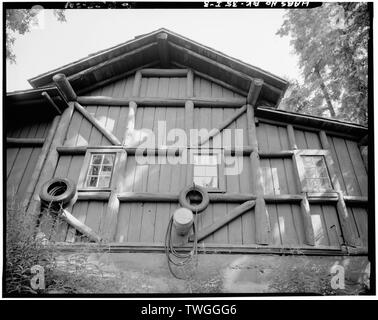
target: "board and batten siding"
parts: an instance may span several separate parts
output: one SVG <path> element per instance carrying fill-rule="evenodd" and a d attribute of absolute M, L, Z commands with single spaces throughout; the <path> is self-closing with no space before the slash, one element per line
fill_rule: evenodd
<path fill-rule="evenodd" d="M 170 216 L 178 206 L 178 203 L 120 202 L 117 227 L 114 240 L 123 243 L 162 243 Z M 127 157 L 125 178 L 118 192 L 167 192 L 178 193 L 188 184 L 187 165 L 158 163 L 166 161 L 166 156 L 148 156 L 155 159 L 155 164 L 139 164 L 133 155 Z M 367 174 L 356 142 L 354 141 L 328 135 L 330 149 L 342 190 L 346 195 L 367 196 Z M 305 236 L 303 216 L 299 203 L 267 203 L 271 235 L 270 246 L 305 246 Z M 275 158 L 263 157 L 260 161 L 264 195 L 273 195 L 300 194 L 296 180 L 296 170 L 291 157 Z M 138 145 L 147 135 L 141 129 L 150 129 L 157 138 L 159 121 L 166 121 L 166 131 L 176 128 L 185 129 L 185 107 L 167 107 L 137 106 L 133 144 Z M 316 247 L 340 247 L 343 243 L 343 236 L 335 203 L 323 204 L 310 203 L 310 207 Z M 256 243 L 255 209 L 253 208 L 204 239 L 201 243 L 247 245 Z M 64 146 L 107 146 L 111 143 L 79 113 L 74 111 Z M 142 77 L 139 97 L 186 98 L 186 78 Z M 256 126 L 259 151 L 265 153 L 290 150 L 290 142 L 286 125 L 272 124 L 259 119 Z M 106 128 L 122 141 L 125 135 L 128 112 L 128 106 L 85 106 L 87 110 Z M 108 201 L 97 201 L 79 200 L 70 210 L 74 216 L 98 233 L 103 227 Z M 193 129 L 211 129 L 234 114 L 238 108 L 224 108 L 194 107 L 193 122 Z M 244 167 L 239 175 L 225 176 L 226 192 L 233 193 L 252 193 L 251 161 L 249 156 L 236 156 Z M 205 98 L 241 97 L 240 95 L 200 77 L 194 77 L 194 96 Z M 198 216 L 198 225 L 200 230 L 210 225 L 215 221 L 227 215 L 239 203 L 210 203 L 207 209 Z M 83 163 L 84 156 L 74 155 L 61 155 L 54 176 L 70 177 L 76 183 Z M 100 95 L 118 97 L 131 97 L 135 77 L 131 76 L 86 94 L 94 96 Z M 298 149 L 323 149 L 318 132 L 294 128 L 294 135 Z M 239 146 L 248 145 L 247 114 L 244 113 L 226 128 L 232 130 L 231 147 L 235 146 L 235 139 Z M 367 208 L 352 206 L 347 209 L 353 217 L 354 226 L 364 245 L 367 246 Z M 69 226 L 61 227 L 61 239 L 69 241 L 82 241 Z M 235 129 L 244 129 L 241 136 L 235 136 Z M 211 147 L 213 142 L 203 145 Z M 223 143 L 226 138 L 222 132 Z"/>
<path fill-rule="evenodd" d="M 27 147 L 23 146 L 21 147 L 7 147 L 6 156 L 6 176 L 7 198 L 7 203 L 19 203 L 23 198 L 34 170 L 43 146 L 39 147 Z M 50 122 L 35 122 L 33 123 L 19 124 L 7 130 L 7 138 L 46 138 L 50 127 Z"/>

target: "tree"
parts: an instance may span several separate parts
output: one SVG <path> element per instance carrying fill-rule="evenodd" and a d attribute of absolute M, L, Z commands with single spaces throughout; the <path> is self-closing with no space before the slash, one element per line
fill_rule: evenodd
<path fill-rule="evenodd" d="M 283 36 L 291 35 L 291 44 L 299 58 L 299 65 L 302 71 L 303 79 L 303 84 L 296 82 L 292 83 L 282 102 L 281 108 L 292 110 L 299 109 L 303 112 L 321 116 L 330 116 L 363 124 L 367 124 L 368 64 L 368 47 L 370 22 L 369 17 L 369 11 L 367 3 L 323 3 L 321 7 L 305 10 L 288 10 L 285 14 L 284 22 L 276 34 Z M 304 101 L 306 102 L 306 107 L 300 107 Z"/>
<path fill-rule="evenodd" d="M 40 11 L 42 7 L 41 8 L 29 9 L 7 9 L 6 12 L 6 59 L 12 63 L 16 63 L 16 56 L 13 49 L 17 34 L 22 35 L 26 33 L 31 31 L 31 27 L 34 25 L 38 25 L 38 21 L 37 16 Z M 59 22 L 64 22 L 66 21 L 64 9 L 57 9 L 52 12 Z"/>

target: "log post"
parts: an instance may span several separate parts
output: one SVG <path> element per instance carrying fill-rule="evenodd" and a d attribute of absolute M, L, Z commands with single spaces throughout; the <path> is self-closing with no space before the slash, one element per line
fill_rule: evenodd
<path fill-rule="evenodd" d="M 142 76 L 142 72 L 140 70 L 135 73 L 135 74 L 133 86 L 132 92 L 132 96 L 134 97 L 138 97 L 139 95 L 141 84 Z"/>
<path fill-rule="evenodd" d="M 193 71 L 190 69 L 189 68 L 187 75 L 187 97 L 190 98 L 194 96 L 194 80 Z"/>
<path fill-rule="evenodd" d="M 247 104 L 249 104 L 253 106 L 254 108 L 258 107 L 256 105 L 261 90 L 264 83 L 265 82 L 261 79 L 252 79 L 249 91 L 247 97 Z"/>
<path fill-rule="evenodd" d="M 116 180 L 113 186 L 113 190 L 111 192 L 109 200 L 105 218 L 104 233 L 103 239 L 110 242 L 114 241 L 116 234 L 117 230 L 119 209 L 120 205 L 120 201 L 118 197 L 119 192 L 121 192 L 123 188 L 123 184 L 125 180 L 126 176 L 126 170 L 127 154 L 125 150 L 123 150 L 118 152 L 119 154 L 117 161 L 115 165 L 115 172 L 119 173 L 115 178 Z"/>
<path fill-rule="evenodd" d="M 255 214 L 256 230 L 256 243 L 261 244 L 269 244 L 271 237 L 271 229 L 270 224 L 269 215 L 266 208 L 261 170 L 259 155 L 257 135 L 255 124 L 254 110 L 253 105 L 249 104 L 247 106 L 247 113 L 248 133 L 249 145 L 251 145 L 253 150 L 250 155 L 251 171 L 252 193 L 256 194 Z"/>
<path fill-rule="evenodd" d="M 168 35 L 169 34 L 161 32 L 163 33 L 160 33 L 156 36 L 157 40 L 159 56 L 161 65 L 164 68 L 168 68 L 170 63 L 169 51 L 168 44 Z"/>
<path fill-rule="evenodd" d="M 319 134 L 320 141 L 323 149 L 328 149 L 329 151 L 330 147 L 329 142 L 326 134 L 322 129 Z"/>
<path fill-rule="evenodd" d="M 123 141 L 123 145 L 129 146 L 132 144 L 133 140 L 134 131 L 135 125 L 137 108 L 137 104 L 133 101 L 130 101 L 129 106 L 129 111 L 127 120 L 127 124 L 125 134 Z"/>
<path fill-rule="evenodd" d="M 42 185 L 47 181 L 52 178 L 59 158 L 59 155 L 57 151 L 57 147 L 62 146 L 66 137 L 68 129 L 72 116 L 74 109 L 74 102 L 68 102 L 69 106 L 63 113 L 59 118 L 59 123 L 54 136 L 51 143 L 46 160 L 43 165 L 43 167 L 41 170 L 41 174 L 35 187 L 33 195 L 27 208 L 27 212 L 30 214 L 38 214 L 40 211 L 40 202 L 39 193 Z"/>
<path fill-rule="evenodd" d="M 36 186 L 40 175 L 41 175 L 43 165 L 46 159 L 48 153 L 55 133 L 57 129 L 60 118 L 60 116 L 55 116 L 50 128 L 44 144 L 42 148 L 39 156 L 34 170 L 29 183 L 26 190 L 25 196 L 23 202 L 23 208 L 27 208 L 28 206 Z"/>
<path fill-rule="evenodd" d="M 290 149 L 292 150 L 296 150 L 298 149 L 297 145 L 294 131 L 293 126 L 289 124 L 288 126 L 287 124 L 287 129 L 289 144 Z"/>
<path fill-rule="evenodd" d="M 56 85 L 63 95 L 68 102 L 77 100 L 77 96 L 75 92 L 70 84 L 68 80 L 64 74 L 57 74 L 53 76 L 53 80 Z"/>

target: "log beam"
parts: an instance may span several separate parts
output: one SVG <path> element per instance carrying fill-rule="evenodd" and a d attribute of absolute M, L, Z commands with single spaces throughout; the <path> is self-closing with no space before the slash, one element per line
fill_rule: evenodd
<path fill-rule="evenodd" d="M 145 69 L 141 69 L 140 71 L 143 77 L 187 77 L 188 71 L 188 69 L 159 69 L 151 68 L 147 68 Z"/>
<path fill-rule="evenodd" d="M 197 241 L 200 241 L 204 239 L 224 226 L 254 207 L 255 205 L 255 201 L 251 200 L 243 203 L 229 212 L 226 216 L 220 219 L 217 219 L 214 223 L 207 227 L 199 231 L 197 237 Z M 189 238 L 189 242 L 194 240 L 194 236 L 192 234 Z"/>
<path fill-rule="evenodd" d="M 74 105 L 76 110 L 82 114 L 84 118 L 85 118 L 97 129 L 114 145 L 121 145 L 121 142 L 114 135 L 101 125 L 99 121 L 77 102 L 75 102 Z"/>
<path fill-rule="evenodd" d="M 77 100 L 77 96 L 75 92 L 64 74 L 60 73 L 53 76 L 53 80 L 56 85 L 63 95 L 68 102 Z"/>
<path fill-rule="evenodd" d="M 42 147 L 45 141 L 45 139 L 43 138 L 6 138 L 6 141 L 7 147 Z"/>
<path fill-rule="evenodd" d="M 166 33 L 159 33 L 156 37 L 158 46 L 158 50 L 160 59 L 161 66 L 164 68 L 168 68 L 170 63 L 170 59 L 168 43 L 168 34 Z"/>
<path fill-rule="evenodd" d="M 256 104 L 258 99 L 263 85 L 264 85 L 264 81 L 261 79 L 252 79 L 251 83 L 247 97 L 247 104 L 249 104 L 253 106 L 256 110 Z"/>
<path fill-rule="evenodd" d="M 199 146 L 203 145 L 205 143 L 221 132 L 222 130 L 226 128 L 234 121 L 238 119 L 241 115 L 245 113 L 247 109 L 247 105 L 245 105 L 238 110 L 229 118 L 217 125 L 217 127 L 210 130 L 209 134 L 202 139 L 199 136 Z"/>
<path fill-rule="evenodd" d="M 172 98 L 165 98 L 155 97 L 157 98 L 149 97 L 150 98 L 145 97 L 143 98 L 139 97 L 120 98 L 116 98 L 105 96 L 78 96 L 77 101 L 82 105 L 93 105 L 116 106 L 128 106 L 131 100 L 139 105 L 148 106 L 153 106 L 157 107 L 161 106 L 166 107 L 184 107 L 186 102 L 189 99 Z M 226 98 L 222 99 L 218 98 L 209 98 L 205 99 L 201 98 L 194 98 L 190 99 L 196 107 L 212 107 L 231 108 L 240 107 L 245 105 L 246 98 Z M 133 94 L 134 96 L 138 95 L 135 90 Z"/>
<path fill-rule="evenodd" d="M 40 94 L 49 102 L 49 103 L 53 108 L 59 115 L 62 114 L 61 110 L 59 108 L 48 93 L 45 91 Z"/>

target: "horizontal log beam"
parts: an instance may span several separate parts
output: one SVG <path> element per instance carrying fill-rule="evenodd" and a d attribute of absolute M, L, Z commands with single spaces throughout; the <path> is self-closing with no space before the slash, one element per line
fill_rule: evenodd
<path fill-rule="evenodd" d="M 83 191 L 79 190 L 78 195 L 78 201 L 91 200 L 104 201 L 108 201 L 110 197 L 110 191 Z"/>
<path fill-rule="evenodd" d="M 43 138 L 6 138 L 6 141 L 7 147 L 42 147 L 45 141 L 45 139 Z"/>
<path fill-rule="evenodd" d="M 207 227 L 199 231 L 197 235 L 197 241 L 200 241 L 204 239 L 221 228 L 249 210 L 253 208 L 255 205 L 255 201 L 251 200 L 252 201 L 247 201 L 243 203 L 239 206 L 235 208 L 226 216 L 222 218 L 216 220 L 214 223 Z M 189 236 L 189 241 L 193 241 L 194 239 L 194 235 Z"/>
<path fill-rule="evenodd" d="M 146 69 L 140 69 L 142 76 L 147 77 L 186 77 L 188 73 L 188 69 L 158 69 L 150 68 Z"/>
<path fill-rule="evenodd" d="M 368 204 L 368 197 L 358 196 L 344 196 L 344 201 L 349 205 L 364 205 L 364 206 Z"/>
<path fill-rule="evenodd" d="M 240 107 L 244 105 L 246 100 L 245 98 L 213 98 L 203 99 L 199 98 L 191 99 L 174 99 L 154 97 L 148 98 L 139 98 L 135 97 L 123 98 L 116 98 L 105 96 L 78 96 L 77 100 L 80 104 L 85 105 L 94 105 L 117 106 L 128 106 L 131 100 L 138 104 L 137 105 L 146 106 L 150 106 L 177 107 L 185 107 L 185 102 L 189 100 L 193 101 L 195 107 L 214 107 L 231 108 Z"/>
<path fill-rule="evenodd" d="M 289 158 L 293 156 L 294 155 L 294 151 L 288 151 L 284 150 L 286 151 L 270 152 L 259 152 L 259 157 L 262 158 Z"/>

